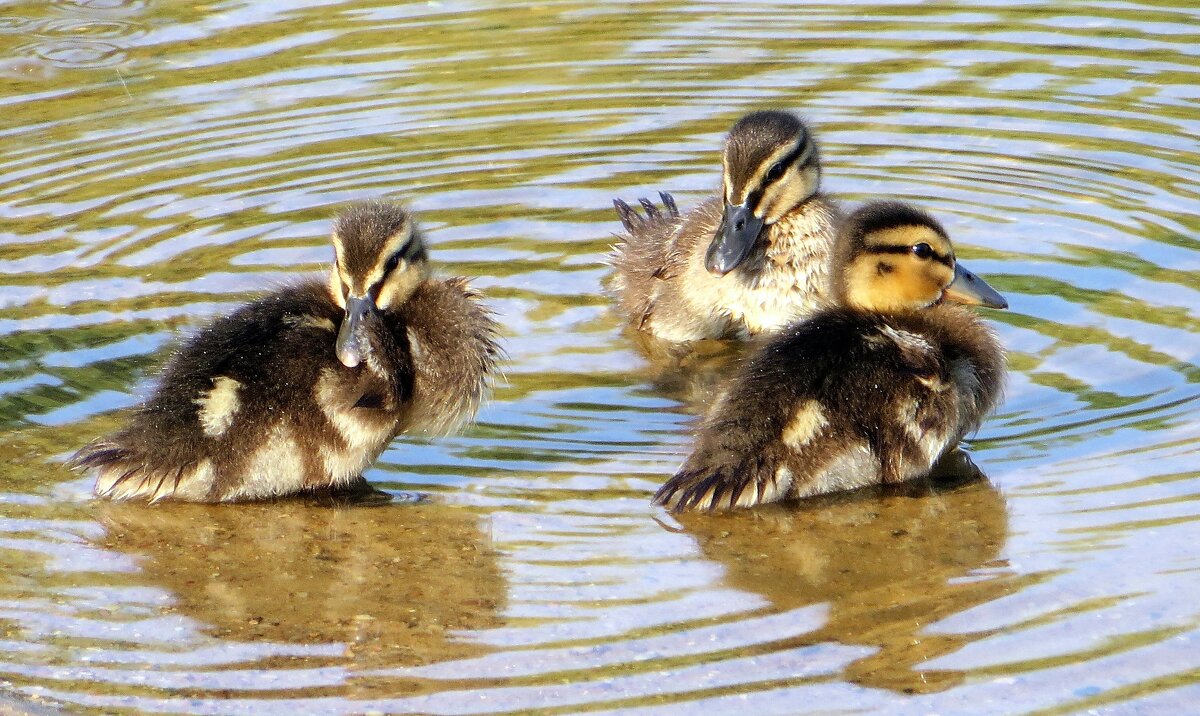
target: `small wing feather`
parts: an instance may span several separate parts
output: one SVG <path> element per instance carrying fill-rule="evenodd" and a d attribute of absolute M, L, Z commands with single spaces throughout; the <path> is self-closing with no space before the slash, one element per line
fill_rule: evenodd
<path fill-rule="evenodd" d="M 666 209 L 668 216 L 672 220 L 678 220 L 681 216 L 673 196 L 669 193 L 665 192 L 660 192 L 659 195 L 665 209 Z"/>
<path fill-rule="evenodd" d="M 613 199 L 614 207 L 625 230 L 632 233 L 637 230 L 643 220 L 639 212 L 621 199 Z"/>
<path fill-rule="evenodd" d="M 681 217 L 673 196 L 665 192 L 658 193 L 664 210 L 660 210 L 649 198 L 639 198 L 639 204 L 645 212 L 644 216 L 635 208 L 620 199 L 614 199 L 613 203 L 619 218 L 625 230 L 631 233 L 641 232 L 651 225 L 666 222 L 673 222 Z"/>

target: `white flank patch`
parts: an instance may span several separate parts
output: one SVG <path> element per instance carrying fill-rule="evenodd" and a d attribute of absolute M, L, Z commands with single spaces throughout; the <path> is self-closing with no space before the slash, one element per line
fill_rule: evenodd
<path fill-rule="evenodd" d="M 858 444 L 847 449 L 829 463 L 812 481 L 801 488 L 800 497 L 854 489 L 865 486 L 880 483 L 882 479 L 879 461 L 865 444 Z"/>
<path fill-rule="evenodd" d="M 791 419 L 782 432 L 782 438 L 785 444 L 794 450 L 798 450 L 813 440 L 828 423 L 825 413 L 820 403 L 816 400 L 808 400 L 801 404 L 795 411 Z"/>
<path fill-rule="evenodd" d="M 147 496 L 150 490 L 151 486 L 145 478 L 145 472 L 140 472 L 119 483 L 117 481 L 129 467 L 120 462 L 118 465 L 98 471 L 94 492 L 97 496 L 110 498 L 115 501 L 120 501 L 141 498 Z"/>
<path fill-rule="evenodd" d="M 781 466 L 775 471 L 774 480 L 768 482 L 764 487 L 760 502 L 767 503 L 778 501 L 784 499 L 788 494 L 792 486 L 794 479 L 794 473 L 786 466 Z"/>
<path fill-rule="evenodd" d="M 730 505 L 730 507 L 752 507 L 762 502 L 759 498 L 759 492 L 761 488 L 757 484 L 755 480 L 755 484 L 749 485 L 740 494 L 736 503 Z"/>
<path fill-rule="evenodd" d="M 219 376 L 213 379 L 214 387 L 193 402 L 199 407 L 198 417 L 205 435 L 209 437 L 220 437 L 230 428 L 240 407 L 238 392 L 241 386 L 239 382 L 226 376 Z"/>
<path fill-rule="evenodd" d="M 180 477 L 177 488 L 174 479 L 164 481 L 162 485 L 157 487 L 153 493 L 149 495 L 151 504 L 167 498 L 189 501 L 206 501 L 215 474 L 211 460 L 204 459 L 196 467 L 184 471 Z"/>
<path fill-rule="evenodd" d="M 253 454 L 239 487 L 224 497 L 225 500 L 256 499 L 297 492 L 305 486 L 304 464 L 301 455 L 301 449 L 285 426 L 280 425 L 272 433 L 266 442 Z"/>
<path fill-rule="evenodd" d="M 195 468 L 185 474 L 181 480 L 179 487 L 174 496 L 178 499 L 196 501 L 206 501 L 215 477 L 215 471 L 212 461 L 204 458 Z"/>

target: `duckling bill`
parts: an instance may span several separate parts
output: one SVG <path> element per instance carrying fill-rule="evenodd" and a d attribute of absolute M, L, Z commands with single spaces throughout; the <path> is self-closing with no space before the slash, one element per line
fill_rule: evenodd
<path fill-rule="evenodd" d="M 710 338 L 744 338 L 774 330 L 812 314 L 827 296 L 827 257 L 842 213 L 834 201 L 820 192 L 820 165 L 816 140 L 807 124 L 791 112 L 773 110 L 750 113 L 732 126 L 722 152 L 722 191 L 683 216 L 670 195 L 662 192 L 662 210 L 643 198 L 642 213 L 620 200 L 613 201 L 626 232 L 614 248 L 611 260 L 614 270 L 612 285 L 620 309 L 637 329 L 667 341 L 679 342 Z"/>
<path fill-rule="evenodd" d="M 447 433 L 474 416 L 490 385 L 499 351 L 496 322 L 463 278 L 431 278 L 425 243 L 409 212 L 394 203 L 370 202 L 350 206 L 336 217 L 332 237 L 336 258 L 327 280 L 306 279 L 252 302 L 202 328 L 170 359 L 152 396 L 135 410 L 127 426 L 82 448 L 71 460 L 72 466 L 96 471 L 96 495 L 117 500 L 224 502 L 262 499 L 320 490 L 362 489 L 367 484 L 362 475 L 395 436 L 404 432 Z"/>
<path fill-rule="evenodd" d="M 655 496 L 655 502 L 676 511 L 728 509 L 922 477 L 965 436 L 976 430 L 1000 399 L 1005 357 L 994 333 L 963 303 L 1006 309 L 1005 298 L 957 262 L 944 228 L 927 213 L 903 203 L 879 202 L 866 205 L 850 216 L 838 237 L 831 263 L 832 290 L 837 304 L 780 332 L 752 355 L 705 418 L 690 457 Z"/>

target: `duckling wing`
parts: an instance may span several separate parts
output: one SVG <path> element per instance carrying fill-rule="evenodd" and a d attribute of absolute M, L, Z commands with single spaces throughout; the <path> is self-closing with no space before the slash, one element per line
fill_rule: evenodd
<path fill-rule="evenodd" d="M 618 236 L 618 241 L 613 246 L 609 261 L 614 270 L 610 287 L 622 310 L 640 329 L 650 317 L 663 280 L 670 278 L 672 270 L 670 264 L 671 252 L 680 223 L 680 215 L 674 198 L 664 191 L 660 196 L 663 206 L 661 211 L 652 201 L 642 198 L 639 203 L 644 214 L 620 199 L 614 200 L 614 206 L 626 233 Z"/>

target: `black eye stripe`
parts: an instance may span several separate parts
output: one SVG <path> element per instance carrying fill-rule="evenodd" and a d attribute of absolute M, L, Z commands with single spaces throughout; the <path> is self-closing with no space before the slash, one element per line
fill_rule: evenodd
<path fill-rule="evenodd" d="M 805 136 L 796 149 L 772 165 L 764 176 L 765 182 L 769 183 L 777 179 L 783 175 L 789 167 L 795 163 L 804 153 L 809 141 Z M 777 166 L 783 169 L 778 175 L 772 178 L 771 175 Z"/>
<path fill-rule="evenodd" d="M 899 246 L 889 245 L 883 246 L 872 247 L 868 250 L 872 253 L 895 254 L 912 254 L 912 247 L 907 245 Z M 939 254 L 935 249 L 929 258 L 952 268 L 955 261 L 952 256 Z"/>
<path fill-rule="evenodd" d="M 394 253 L 388 259 L 384 265 L 384 272 L 387 273 L 395 269 L 402 259 L 408 260 L 413 258 L 418 254 L 420 249 L 417 241 L 410 239 Z"/>

